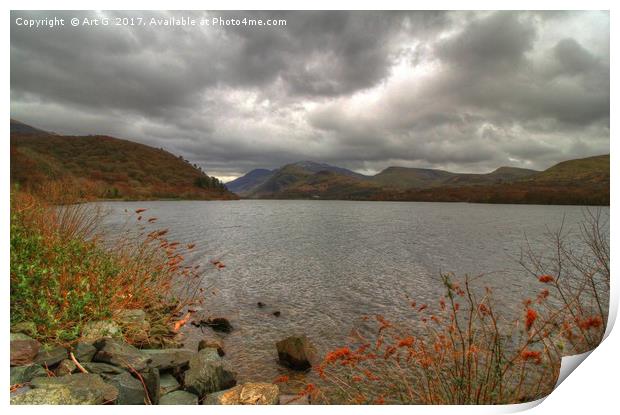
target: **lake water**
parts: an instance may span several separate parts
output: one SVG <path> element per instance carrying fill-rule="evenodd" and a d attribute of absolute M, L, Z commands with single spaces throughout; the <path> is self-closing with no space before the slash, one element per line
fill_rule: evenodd
<path fill-rule="evenodd" d="M 583 207 L 570 206 L 498 205 L 447 203 L 243 200 L 239 201 L 210 201 L 100 202 L 109 212 L 105 224 L 112 229 L 120 227 L 127 220 L 127 212 L 146 207 L 145 217 L 158 217 L 158 227 L 170 228 L 170 239 L 197 243 L 195 260 L 203 264 L 206 285 L 210 287 L 204 305 L 208 315 L 227 317 L 235 328 L 231 334 L 220 335 L 229 359 L 239 374 L 239 381 L 270 381 L 287 371 L 276 364 L 275 342 L 292 334 L 306 334 L 322 353 L 343 344 L 353 328 L 370 329 L 362 321 L 362 317 L 380 314 L 397 321 L 406 321 L 412 314 L 409 302 L 436 304 L 442 293 L 439 274 L 452 271 L 456 276 L 487 274 L 478 284 L 493 287 L 494 297 L 506 306 L 505 312 L 520 310 L 522 300 L 537 293 L 541 286 L 519 267 L 518 258 L 527 237 L 534 245 L 539 243 L 546 227 L 557 228 L 563 220 L 569 229 L 583 219 Z M 187 324 L 188 344 L 193 345 L 204 334 Z M 209 263 L 216 258 L 227 266 L 218 270 Z M 276 310 L 282 312 L 279 318 L 271 314 Z M 210 329 L 204 328 L 204 333 L 214 337 Z M 265 308 L 257 308 L 258 301 L 266 304 Z M 609 208 L 602 208 L 604 215 L 609 216 Z"/>

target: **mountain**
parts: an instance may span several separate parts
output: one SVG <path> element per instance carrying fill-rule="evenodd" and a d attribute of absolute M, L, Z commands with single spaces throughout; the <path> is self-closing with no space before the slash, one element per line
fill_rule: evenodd
<path fill-rule="evenodd" d="M 273 171 L 266 169 L 254 169 L 246 174 L 234 180 L 230 181 L 225 184 L 228 190 L 238 194 L 242 194 L 246 192 L 259 185 L 268 179 L 273 173 Z"/>
<path fill-rule="evenodd" d="M 208 200 L 213 199 L 237 199 L 238 197 L 229 191 L 215 178 L 208 176 L 197 166 L 164 150 L 126 140 L 105 136 L 72 136 L 54 135 L 11 119 L 11 136 L 10 140 L 11 162 L 11 182 L 34 191 L 46 191 L 46 187 L 51 183 L 62 183 L 79 193 L 82 198 L 161 199 L 175 198 Z"/>
<path fill-rule="evenodd" d="M 252 173 L 235 180 L 250 183 L 238 194 L 242 197 L 272 199 L 322 199 L 367 200 L 430 201 L 461 202 L 605 205 L 609 205 L 609 155 L 562 162 L 542 172 L 533 170 L 514 167 L 501 167 L 487 174 L 465 174 L 432 169 L 397 167 L 390 167 L 374 176 L 366 176 L 338 167 L 306 161 L 289 164 L 261 176 L 259 180 L 252 181 Z"/>

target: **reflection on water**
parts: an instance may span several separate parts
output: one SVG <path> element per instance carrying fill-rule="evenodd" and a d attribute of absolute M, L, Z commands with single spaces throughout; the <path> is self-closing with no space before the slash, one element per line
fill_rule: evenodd
<path fill-rule="evenodd" d="M 209 314 L 228 317 L 235 328 L 232 333 L 222 336 L 228 359 L 233 363 L 241 381 L 270 381 L 287 370 L 276 365 L 275 342 L 291 334 L 306 333 L 321 352 L 343 344 L 353 327 L 360 327 L 362 316 L 380 314 L 395 320 L 406 320 L 411 315 L 410 298 L 420 303 L 436 303 L 442 291 L 438 276 L 442 272 L 453 272 L 458 275 L 486 273 L 483 284 L 494 289 L 494 297 L 510 308 L 511 304 L 518 310 L 523 298 L 536 294 L 539 286 L 519 268 L 517 261 L 526 236 L 534 244 L 540 241 L 546 226 L 553 229 L 564 219 L 566 227 L 575 226 L 582 218 L 583 208 L 572 206 L 538 206 L 394 202 L 302 201 L 244 201 L 218 202 L 183 201 L 131 202 L 101 202 L 110 213 L 106 218 L 106 225 L 112 229 L 119 227 L 128 219 L 124 209 L 148 208 L 146 215 L 158 217 L 158 226 L 169 228 L 171 239 L 197 243 L 196 260 L 202 262 L 209 291 L 204 304 Z M 191 345 L 201 336 L 200 330 L 189 327 Z M 227 265 L 218 270 L 208 262 L 217 258 Z M 272 311 L 281 311 L 281 317 L 275 317 Z M 256 307 L 259 301 L 267 305 L 263 308 Z M 607 216 L 609 208 L 602 208 Z"/>

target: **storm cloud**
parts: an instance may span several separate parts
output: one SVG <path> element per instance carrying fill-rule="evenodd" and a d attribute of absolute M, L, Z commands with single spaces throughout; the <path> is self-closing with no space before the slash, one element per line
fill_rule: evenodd
<path fill-rule="evenodd" d="M 208 173 L 227 180 L 257 167 L 273 168 L 302 159 L 326 162 L 372 174 L 391 165 L 440 168 L 464 172 L 482 172 L 506 165 L 543 169 L 561 160 L 609 153 L 609 14 L 605 12 L 232 12 L 29 12 L 11 13 L 11 117 L 37 127 L 65 134 L 106 134 L 168 149 L 202 166 Z M 49 18 L 127 18 L 160 19 L 188 17 L 195 19 L 286 19 L 286 26 L 153 26 L 149 25 L 25 27 L 17 23 L 17 18 L 36 19 Z"/>

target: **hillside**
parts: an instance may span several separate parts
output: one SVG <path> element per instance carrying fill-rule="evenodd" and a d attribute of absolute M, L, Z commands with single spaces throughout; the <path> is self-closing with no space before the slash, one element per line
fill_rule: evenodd
<path fill-rule="evenodd" d="M 271 199 L 327 199 L 360 200 L 434 201 L 457 202 L 560 204 L 609 205 L 609 155 L 600 156 L 562 162 L 542 172 L 514 167 L 501 167 L 487 174 L 465 174 L 431 169 L 396 167 L 390 167 L 374 176 L 366 176 L 344 169 L 313 162 L 300 162 L 287 165 L 262 176 L 254 182 L 245 176 L 235 180 L 248 184 L 239 194 L 243 197 Z"/>
<path fill-rule="evenodd" d="M 246 174 L 232 181 L 226 183 L 226 187 L 232 192 L 239 194 L 243 194 L 249 191 L 253 188 L 265 182 L 273 173 L 271 170 L 265 169 L 254 169 Z"/>
<path fill-rule="evenodd" d="M 11 158 L 11 183 L 18 183 L 21 187 L 36 190 L 44 189 L 47 183 L 54 182 L 70 183 L 83 198 L 140 199 L 165 199 L 172 198 L 209 200 L 214 199 L 234 199 L 238 197 L 230 192 L 215 178 L 209 177 L 196 166 L 185 160 L 166 151 L 126 140 L 104 136 L 71 136 L 53 135 L 19 123 L 15 123 L 12 119 L 10 144 Z"/>

